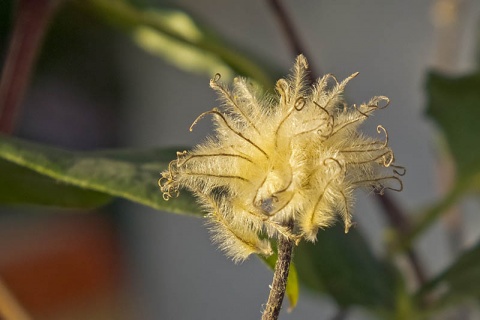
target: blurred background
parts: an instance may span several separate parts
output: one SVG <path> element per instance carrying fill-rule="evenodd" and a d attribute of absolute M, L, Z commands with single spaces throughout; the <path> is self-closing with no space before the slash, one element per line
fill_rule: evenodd
<path fill-rule="evenodd" d="M 259 319 L 273 273 L 254 257 L 236 266 L 211 244 L 208 233 L 201 219 L 161 212 L 124 200 L 117 201 L 94 211 L 0 206 L 0 278 L 3 287 L 36 319 Z M 388 109 L 377 112 L 367 123 L 366 131 L 372 134 L 379 123 L 387 129 L 397 162 L 407 168 L 403 192 L 391 195 L 409 212 L 434 201 L 448 190 L 454 174 L 435 125 L 425 115 L 425 82 L 427 70 L 433 69 L 452 74 L 463 74 L 473 71 L 478 61 L 480 2 L 473 0 L 388 1 L 366 0 L 361 3 L 352 0 L 332 1 L 283 0 L 283 4 L 296 28 L 310 63 L 317 74 L 332 73 L 342 79 L 357 71 L 361 73 L 346 89 L 349 103 L 361 103 L 376 95 L 386 95 L 392 100 Z M 207 84 L 212 74 L 189 72 L 139 46 L 122 32 L 101 21 L 76 1 L 65 1 L 57 9 L 48 29 L 13 135 L 30 140 L 73 150 L 92 150 L 108 148 L 147 148 L 163 146 L 190 146 L 201 141 L 210 129 L 208 120 L 199 124 L 193 134 L 187 129 L 198 115 L 216 105 L 216 97 Z M 280 76 L 286 75 L 294 60 L 294 56 L 268 1 L 201 0 L 155 1 L 129 1 L 140 7 L 168 6 L 184 10 L 242 50 L 252 53 Z M 434 226 L 418 242 L 418 254 L 427 276 L 434 276 L 450 264 L 456 251 L 473 243 L 480 235 L 479 201 L 471 200 L 458 205 L 462 215 Z M 354 214 L 358 228 L 379 255 L 385 252 L 385 221 L 372 194 L 360 192 Z M 280 319 L 330 319 L 338 315 L 336 302 L 326 296 L 315 295 L 302 288 L 298 306 L 291 314 L 283 313 Z M 4 0 L 0 2 L 0 56 L 4 61 L 18 1 Z M 371 319 L 372 315 L 358 307 L 344 319 Z M 457 239 L 449 231 L 452 225 L 463 230 Z M 469 319 L 480 319 L 480 313 L 470 310 Z M 232 75 L 225 71 L 223 81 L 230 81 Z"/>

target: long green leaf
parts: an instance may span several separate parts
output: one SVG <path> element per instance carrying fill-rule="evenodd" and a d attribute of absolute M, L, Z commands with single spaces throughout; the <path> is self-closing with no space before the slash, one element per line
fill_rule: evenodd
<path fill-rule="evenodd" d="M 77 187 L 79 192 L 93 191 L 111 196 L 124 198 L 156 209 L 179 213 L 199 214 L 199 210 L 192 197 L 185 193 L 181 198 L 164 201 L 158 187 L 157 182 L 161 171 L 166 168 L 170 160 L 174 159 L 176 149 L 158 149 L 143 151 L 128 151 L 72 152 L 37 144 L 14 138 L 0 136 L 0 158 L 17 165 L 31 170 L 23 172 L 22 180 L 15 181 L 16 188 L 22 188 L 24 183 L 26 189 L 29 179 L 38 179 L 38 174 L 51 178 L 51 184 L 65 184 L 71 187 L 65 188 L 65 195 L 62 188 L 56 188 L 58 202 L 54 203 L 54 197 L 50 197 L 49 202 L 44 204 L 61 206 L 68 194 L 76 191 L 73 187 Z M 45 189 L 45 184 L 49 184 L 47 180 L 42 180 L 44 188 L 37 189 L 38 195 L 31 196 L 46 197 L 42 193 L 51 191 L 52 185 Z"/>
<path fill-rule="evenodd" d="M 113 198 L 106 194 L 90 190 L 80 188 L 54 180 L 29 169 L 4 160 L 0 160 L 0 204 L 13 205 L 38 205 L 73 208 L 94 208 L 105 204 Z"/>

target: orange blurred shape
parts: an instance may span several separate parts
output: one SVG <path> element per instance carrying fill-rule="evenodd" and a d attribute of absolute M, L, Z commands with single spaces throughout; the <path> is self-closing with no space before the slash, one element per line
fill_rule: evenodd
<path fill-rule="evenodd" d="M 42 317 L 64 311 L 70 307 L 87 303 L 112 295 L 118 290 L 121 277 L 121 271 L 119 249 L 112 222 L 97 214 L 80 215 L 56 215 L 25 225 L 20 224 L 14 228 L 3 230 L 5 226 L 0 229 L 0 275 L 20 303 L 34 318 Z"/>

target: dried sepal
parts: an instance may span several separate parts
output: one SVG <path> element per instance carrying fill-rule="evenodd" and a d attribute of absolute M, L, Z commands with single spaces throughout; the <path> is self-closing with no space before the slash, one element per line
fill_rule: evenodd
<path fill-rule="evenodd" d="M 206 212 L 213 239 L 234 261 L 241 261 L 253 253 L 268 255 L 272 252 L 268 239 L 283 236 L 298 242 L 302 237 L 308 241 L 315 241 L 318 231 L 334 224 L 338 216 L 344 221 L 346 233 L 352 224 L 351 217 L 354 201 L 353 192 L 357 187 L 370 187 L 380 193 L 387 189 L 400 191 L 403 187 L 400 177 L 405 173 L 405 169 L 394 164 L 395 160 L 394 154 L 389 145 L 387 130 L 382 125 L 377 126 L 378 137 L 367 137 L 357 129 L 375 111 L 389 105 L 389 99 L 383 96 L 376 96 L 366 103 L 349 107 L 343 97 L 344 88 L 358 73 L 353 74 L 340 82 L 330 73 L 319 79 L 311 86 L 307 85 L 308 62 L 301 54 L 297 59 L 290 76 L 277 81 L 276 89 L 279 98 L 273 99 L 260 95 L 257 89 L 242 78 L 235 79 L 232 90 L 221 84 L 219 74 L 209 84 L 220 95 L 220 106 L 202 114 L 193 122 L 191 129 L 202 118 L 210 116 L 214 124 L 214 134 L 192 150 L 177 153 L 177 157 L 162 174 L 159 183 L 165 199 L 177 196 L 181 188 L 189 189 L 196 195 Z M 286 226 L 294 220 L 293 229 Z"/>

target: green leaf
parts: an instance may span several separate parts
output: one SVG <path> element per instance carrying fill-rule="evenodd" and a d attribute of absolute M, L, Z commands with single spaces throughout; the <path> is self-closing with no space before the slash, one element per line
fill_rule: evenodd
<path fill-rule="evenodd" d="M 299 290 L 298 277 L 297 270 L 293 261 L 290 263 L 290 268 L 287 282 L 286 293 L 288 299 L 290 304 L 288 311 L 292 310 L 296 307 L 298 300 L 299 294 Z M 273 271 L 278 257 L 276 253 L 275 253 L 268 257 L 260 256 L 258 257 L 270 267 Z"/>
<path fill-rule="evenodd" d="M 91 208 L 103 205 L 110 201 L 112 197 L 108 195 L 94 191 L 83 189 L 59 182 L 24 167 L 13 164 L 4 160 L 0 160 L 0 204 L 13 205 L 38 205 L 53 206 L 73 208 Z"/>
<path fill-rule="evenodd" d="M 457 171 L 457 179 L 455 185 L 446 196 L 437 203 L 422 212 L 413 230 L 404 240 L 404 247 L 410 246 L 414 239 L 452 205 L 458 201 L 468 191 L 480 191 L 480 150 L 478 142 L 480 135 L 480 126 L 477 121 L 480 117 L 480 73 L 459 77 L 450 77 L 432 72 L 428 75 L 426 86 L 428 97 L 427 115 L 433 119 L 441 130 L 447 143 L 449 149 L 454 159 Z"/>
<path fill-rule="evenodd" d="M 443 305 L 453 303 L 466 298 L 474 298 L 480 301 L 480 241 L 474 247 L 462 253 L 458 259 L 449 267 L 443 272 L 425 285 L 420 291 L 418 297 L 422 298 L 426 297 L 434 291 L 437 293 L 443 293 L 439 300 L 439 305 Z M 441 291 L 435 290 L 441 288 Z"/>
<path fill-rule="evenodd" d="M 185 12 L 177 9 L 155 8 L 139 9 L 124 1 L 118 0 L 89 0 L 87 1 L 76 1 L 77 5 L 90 11 L 104 21 L 127 32 L 138 45 L 145 50 L 166 60 L 179 68 L 189 72 L 204 73 L 211 77 L 216 73 L 220 73 L 228 80 L 236 74 L 246 76 L 257 81 L 266 88 L 273 87 L 273 81 L 260 66 L 221 39 L 211 31 Z"/>
<path fill-rule="evenodd" d="M 339 226 L 320 231 L 317 236 L 317 240 L 315 244 L 303 242 L 295 249 L 295 260 L 299 275 L 300 282 L 311 290 L 330 294 L 343 309 L 353 305 L 360 305 L 371 308 L 392 308 L 395 300 L 395 276 L 391 267 L 376 258 L 363 238 L 355 229 L 351 229 L 348 234 L 344 233 L 343 228 Z"/>
<path fill-rule="evenodd" d="M 480 73 L 476 73 L 471 75 L 460 77 L 449 77 L 434 73 L 430 73 L 427 79 L 428 104 L 427 113 L 438 125 L 444 134 L 455 161 L 460 178 L 466 178 L 471 176 L 480 172 L 480 150 L 478 142 L 478 137 L 480 137 L 480 125 L 477 123 L 480 118 Z"/>
<path fill-rule="evenodd" d="M 164 201 L 157 185 L 159 173 L 167 167 L 169 162 L 175 158 L 175 154 L 178 149 L 157 149 L 141 151 L 127 150 L 120 150 L 93 152 L 72 152 L 37 144 L 14 138 L 0 136 L 0 158 L 29 170 L 21 171 L 24 175 L 21 181 L 16 182 L 18 188 L 23 188 L 22 180 L 26 184 L 30 178 L 37 179 L 39 174 L 52 179 L 44 179 L 40 182 L 44 188 L 37 189 L 39 195 L 34 195 L 32 189 L 30 195 L 34 199 L 35 197 L 44 198 L 48 205 L 62 205 L 69 194 L 80 192 L 77 196 L 90 190 L 97 193 L 86 193 L 90 196 L 99 196 L 98 193 L 124 198 L 157 209 L 177 213 L 199 214 L 199 210 L 192 196 L 184 193 L 181 198 Z M 59 187 L 55 189 L 58 198 L 55 204 L 55 197 L 47 195 L 56 184 L 65 184 L 70 186 L 63 192 L 63 188 Z"/>

